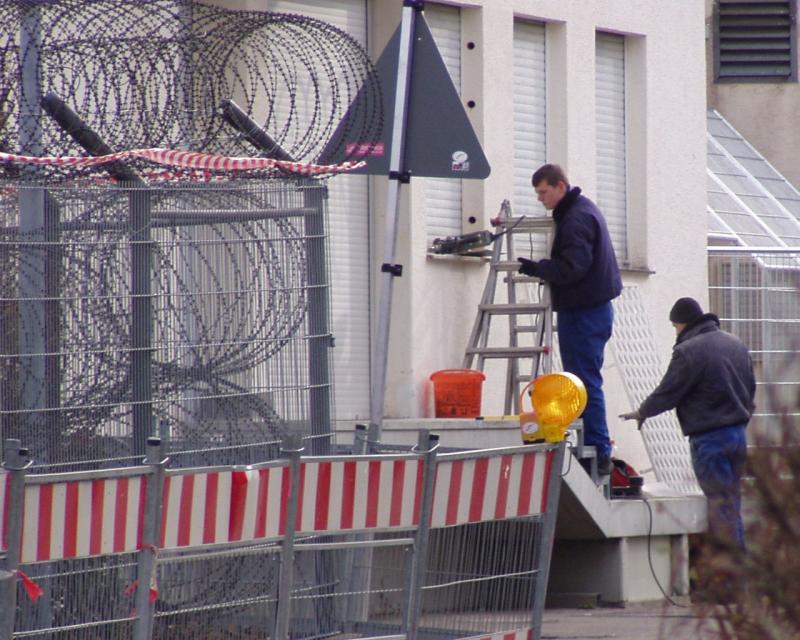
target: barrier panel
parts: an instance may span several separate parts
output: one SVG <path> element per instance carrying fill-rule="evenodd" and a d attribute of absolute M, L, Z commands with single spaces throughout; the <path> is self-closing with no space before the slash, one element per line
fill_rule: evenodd
<path fill-rule="evenodd" d="M 437 438 L 424 431 L 414 453 L 304 457 L 299 446 L 284 446 L 285 459 L 244 467 L 214 467 L 168 470 L 156 440 L 144 466 L 99 471 L 35 475 L 7 462 L 0 480 L 0 544 L 7 555 L 0 589 L 0 640 L 13 638 L 19 565 L 34 568 L 40 564 L 132 554 L 138 558 L 129 590 L 135 596 L 131 606 L 135 640 L 154 638 L 160 617 L 215 605 L 194 589 L 189 575 L 234 566 L 245 553 L 275 575 L 254 588 L 254 602 L 270 603 L 253 621 L 274 638 L 298 637 L 297 630 L 308 627 L 308 637 L 330 631 L 330 626 L 358 634 L 401 635 L 412 640 L 426 636 L 428 622 L 443 612 L 473 605 L 499 589 L 510 590 L 520 613 L 510 628 L 494 629 L 501 622 L 482 619 L 476 629 L 463 629 L 448 619 L 434 636 L 455 638 L 472 636 L 535 640 L 539 635 L 556 510 L 563 445 L 531 445 L 501 449 L 438 454 Z M 519 549 L 495 568 L 480 545 L 511 539 L 521 540 Z M 373 614 L 380 600 L 391 603 L 391 614 Z M 63 625 L 53 624 L 41 632 L 58 630 Z M 444 559 L 447 554 L 461 556 L 454 562 Z M 166 587 L 161 595 L 156 574 Z M 370 549 L 370 554 L 358 556 L 358 549 Z M 385 570 L 377 565 L 388 558 Z M 309 610 L 305 598 L 315 602 Z"/>

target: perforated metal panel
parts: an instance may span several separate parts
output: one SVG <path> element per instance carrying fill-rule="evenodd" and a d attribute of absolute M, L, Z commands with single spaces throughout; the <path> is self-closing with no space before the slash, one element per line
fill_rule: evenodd
<path fill-rule="evenodd" d="M 617 364 L 620 376 L 624 384 L 632 407 L 637 407 L 659 383 L 666 369 L 658 355 L 658 349 L 647 319 L 647 315 L 638 288 L 629 286 L 624 288 L 621 296 L 614 301 L 615 318 L 613 339 L 607 344 L 607 352 Z M 675 413 L 671 411 L 646 420 L 641 433 L 657 479 L 679 491 L 687 493 L 701 493 L 692 468 L 688 440 L 682 435 Z"/>

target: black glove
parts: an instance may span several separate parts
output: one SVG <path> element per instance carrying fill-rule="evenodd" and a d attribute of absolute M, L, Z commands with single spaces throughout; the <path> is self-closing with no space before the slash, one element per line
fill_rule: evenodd
<path fill-rule="evenodd" d="M 520 265 L 518 272 L 528 276 L 535 277 L 537 269 L 536 270 L 537 264 L 535 261 L 520 257 L 519 256 L 518 261 Z"/>

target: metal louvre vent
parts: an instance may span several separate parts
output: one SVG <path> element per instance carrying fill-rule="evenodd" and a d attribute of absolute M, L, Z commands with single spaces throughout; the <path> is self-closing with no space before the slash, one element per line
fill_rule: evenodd
<path fill-rule="evenodd" d="M 720 0 L 718 12 L 717 78 L 742 79 L 791 79 L 794 75 L 794 0 L 749 2 Z"/>

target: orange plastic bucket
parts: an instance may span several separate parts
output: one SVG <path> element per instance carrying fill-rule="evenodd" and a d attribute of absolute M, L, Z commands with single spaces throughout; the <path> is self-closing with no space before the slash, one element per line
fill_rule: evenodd
<path fill-rule="evenodd" d="M 435 414 L 436 418 L 476 417 L 481 414 L 481 406 L 482 386 L 485 376 L 481 371 L 462 369 L 445 369 L 431 374 L 430 378 L 433 383 L 435 407 Z"/>

